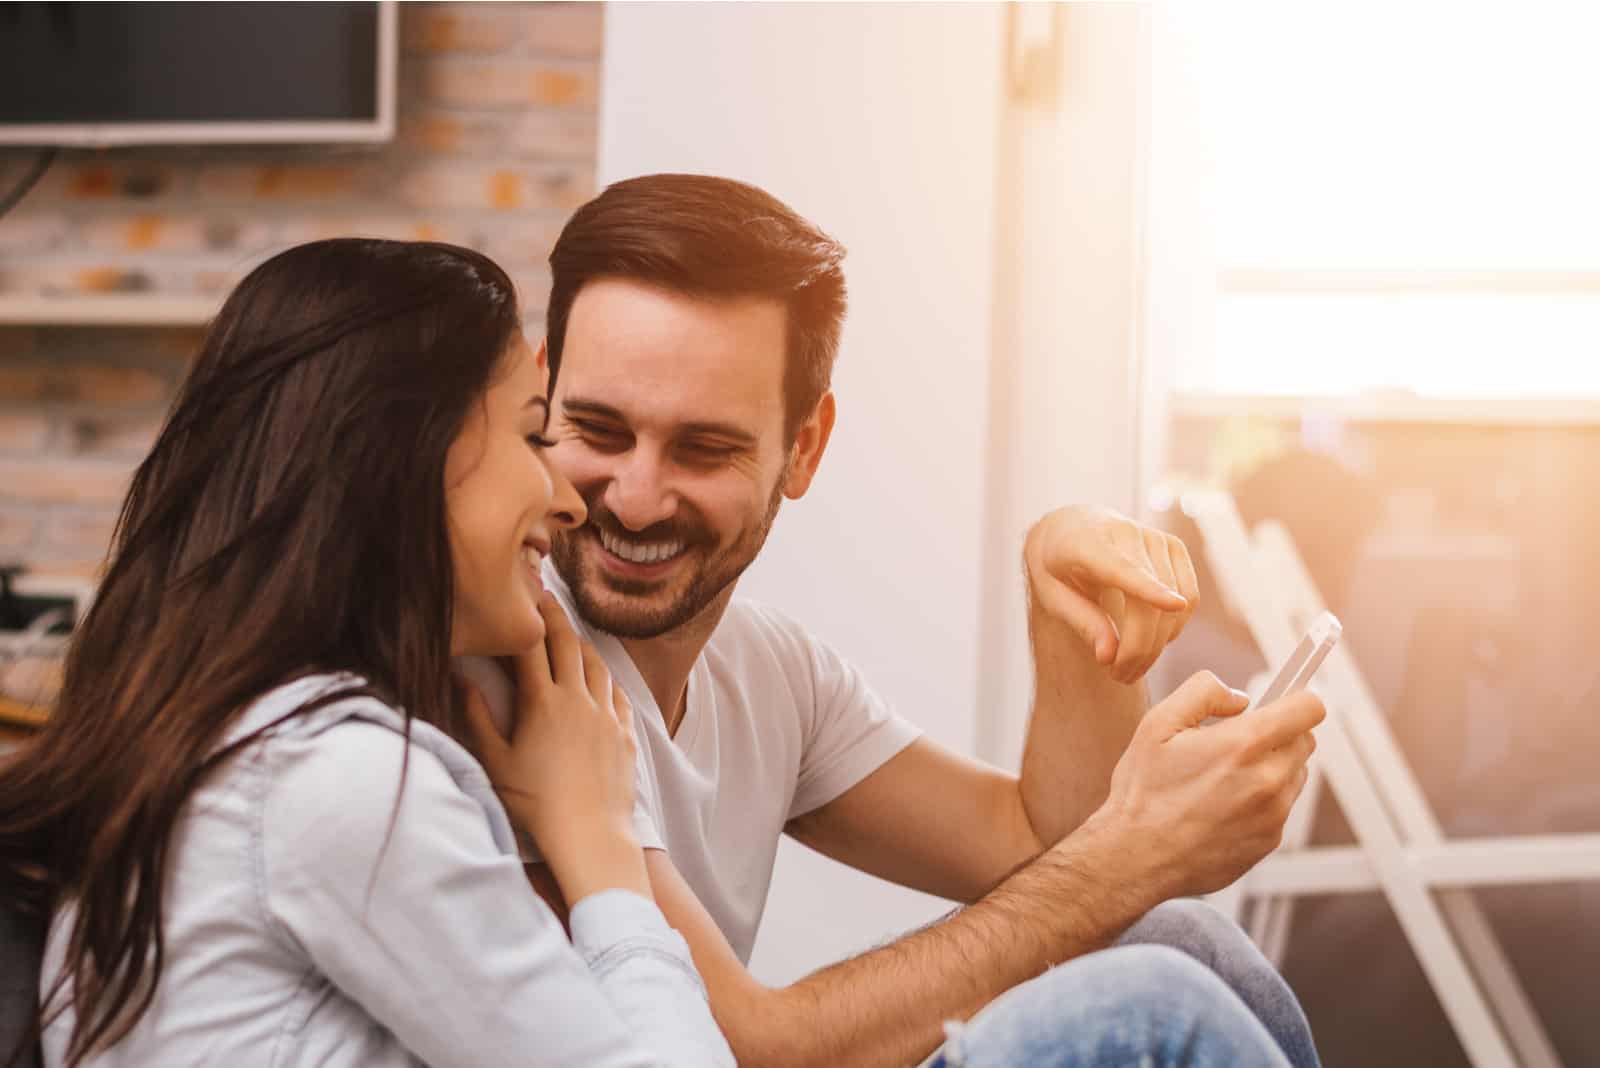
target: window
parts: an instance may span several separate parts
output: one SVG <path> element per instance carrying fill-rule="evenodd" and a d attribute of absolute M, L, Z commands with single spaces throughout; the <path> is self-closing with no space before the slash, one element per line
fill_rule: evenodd
<path fill-rule="evenodd" d="M 1595 132 L 1600 73 L 1592 52 L 1600 33 L 1600 5 L 1301 4 L 1222 2 L 1182 20 L 1197 55 L 1202 122 L 1208 126 L 1216 277 L 1215 352 L 1176 367 L 1179 392 L 1318 396 L 1396 390 L 1441 397 L 1600 397 L 1600 138 Z"/>

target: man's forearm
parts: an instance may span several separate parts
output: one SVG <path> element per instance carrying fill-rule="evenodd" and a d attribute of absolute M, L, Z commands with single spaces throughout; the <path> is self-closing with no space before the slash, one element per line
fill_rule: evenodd
<path fill-rule="evenodd" d="M 717 1012 L 741 1064 L 767 1066 L 853 1065 L 862 1068 L 897 1068 L 918 1062 L 941 1043 L 943 1021 L 967 1019 L 998 995 L 1061 961 L 1105 947 L 1161 899 L 1154 879 L 1127 861 L 1127 843 L 1090 824 L 1007 879 L 982 901 L 884 947 L 828 967 L 787 988 L 766 993 L 739 1019 Z"/>
<path fill-rule="evenodd" d="M 1030 598 L 1029 627 L 1035 674 L 1034 700 L 1023 758 L 1019 788 L 1024 809 L 1043 847 L 1061 840 L 1093 812 L 1106 797 L 1111 774 L 1148 705 L 1144 683 L 1120 684 L 1094 658 L 1091 648 L 1064 622 L 1051 616 Z"/>

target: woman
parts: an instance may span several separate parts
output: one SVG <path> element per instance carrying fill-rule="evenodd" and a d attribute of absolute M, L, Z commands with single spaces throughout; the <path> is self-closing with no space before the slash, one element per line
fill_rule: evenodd
<path fill-rule="evenodd" d="M 486 257 L 448 245 L 341 239 L 293 248 L 255 269 L 225 302 L 124 505 L 106 578 L 69 651 L 61 697 L 48 728 L 0 773 L 0 888 L 16 906 L 51 919 L 40 992 L 46 1065 L 731 1065 L 684 945 L 653 904 L 632 826 L 632 715 L 596 655 L 582 647 L 538 576 L 554 530 L 584 520 L 582 500 L 542 456 L 550 382 L 522 336 L 510 280 Z M 509 742 L 451 674 L 452 656 L 516 656 L 522 701 Z M 533 835 L 571 907 L 572 940 L 524 879 L 511 824 Z"/>

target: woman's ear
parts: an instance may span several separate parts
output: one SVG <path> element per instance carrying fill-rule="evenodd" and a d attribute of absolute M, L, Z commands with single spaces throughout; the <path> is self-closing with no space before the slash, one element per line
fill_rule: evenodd
<path fill-rule="evenodd" d="M 790 451 L 790 457 L 783 488 L 784 495 L 790 499 L 799 499 L 807 492 L 825 451 L 836 419 L 836 401 L 830 390 L 822 396 L 810 415 L 800 427 Z"/>

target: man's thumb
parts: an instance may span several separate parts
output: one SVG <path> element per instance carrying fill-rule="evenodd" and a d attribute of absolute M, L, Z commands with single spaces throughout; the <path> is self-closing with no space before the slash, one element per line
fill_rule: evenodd
<path fill-rule="evenodd" d="M 1151 711 L 1150 716 L 1158 720 L 1165 736 L 1199 725 L 1212 716 L 1235 716 L 1249 706 L 1248 695 L 1225 685 L 1210 671 L 1201 671 L 1190 677 L 1175 691 Z"/>

